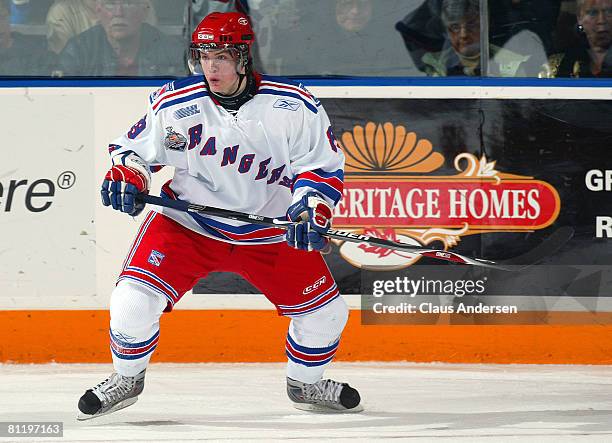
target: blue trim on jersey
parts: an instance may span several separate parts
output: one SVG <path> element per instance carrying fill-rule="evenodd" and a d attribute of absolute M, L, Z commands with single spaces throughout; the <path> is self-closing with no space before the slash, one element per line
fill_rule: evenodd
<path fill-rule="evenodd" d="M 205 83 L 203 75 L 194 75 L 178 79 L 172 82 L 172 86 L 175 92 L 176 91 L 198 83 Z"/>
<path fill-rule="evenodd" d="M 233 238 L 220 231 L 221 230 L 227 231 L 234 234 L 246 234 L 254 232 L 258 230 L 270 229 L 271 227 L 254 224 L 249 224 L 241 226 L 235 226 L 229 225 L 207 218 L 195 213 L 190 212 L 189 215 L 207 232 L 215 237 L 229 241 L 247 243 L 259 242 L 283 237 L 283 234 L 278 235 L 261 237 L 253 239 L 245 239 Z"/>
<path fill-rule="evenodd" d="M 288 333 L 287 339 L 294 349 L 302 353 L 312 355 L 324 354 L 332 351 L 338 348 L 339 344 L 339 339 L 335 343 L 328 347 L 320 348 L 313 348 L 302 346 L 298 344 L 293 340 Z"/>
<path fill-rule="evenodd" d="M 331 199 L 336 205 L 343 195 L 334 188 L 326 183 L 322 182 L 316 182 L 309 179 L 298 179 L 295 183 L 293 188 L 295 194 L 295 190 L 299 188 L 304 187 L 315 189 Z"/>
<path fill-rule="evenodd" d="M 344 171 L 343 169 L 339 169 L 335 171 L 331 172 L 326 171 L 322 169 L 318 168 L 311 171 L 309 172 L 312 172 L 324 178 L 330 178 L 334 177 L 339 179 L 339 180 L 343 182 L 344 180 Z"/>
<path fill-rule="evenodd" d="M 222 240 L 233 241 L 232 239 L 220 232 L 209 226 L 205 223 L 204 222 L 199 220 L 194 216 L 196 214 L 190 214 L 192 217 L 198 224 L 201 228 L 214 237 Z"/>
<path fill-rule="evenodd" d="M 284 77 L 267 75 L 262 75 L 262 81 L 268 81 L 287 85 L 295 87 L 301 89 L 300 86 L 300 82 L 292 80 L 288 78 Z"/>
<path fill-rule="evenodd" d="M 258 90 L 256 94 L 261 94 L 276 95 L 290 97 L 301 100 L 306 106 L 310 110 L 316 114 L 319 112 L 315 106 L 305 99 L 298 93 L 293 93 L 284 91 L 280 91 L 272 89 L 267 89 L 264 87 Z"/>
<path fill-rule="evenodd" d="M 163 102 L 163 103 L 155 112 L 155 116 L 163 109 L 175 105 L 196 99 L 196 98 L 200 98 L 209 96 L 208 92 L 200 91 L 193 94 L 183 97 L 168 101 Z"/>
<path fill-rule="evenodd" d="M 208 225 L 214 228 L 220 229 L 229 232 L 233 234 L 245 234 L 252 233 L 256 231 L 265 229 L 269 229 L 272 227 L 262 225 L 254 224 L 248 224 L 240 226 L 235 226 L 223 223 L 216 220 L 210 219 L 202 216 L 198 214 L 193 214 L 195 215 L 203 220 Z"/>

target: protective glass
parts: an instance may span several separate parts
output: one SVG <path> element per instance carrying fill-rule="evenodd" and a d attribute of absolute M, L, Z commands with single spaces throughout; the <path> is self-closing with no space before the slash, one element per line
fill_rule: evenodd
<path fill-rule="evenodd" d="M 113 11 L 120 5 L 123 9 L 133 11 L 145 7 L 145 0 L 101 0 L 100 3 L 103 8 L 108 11 Z"/>

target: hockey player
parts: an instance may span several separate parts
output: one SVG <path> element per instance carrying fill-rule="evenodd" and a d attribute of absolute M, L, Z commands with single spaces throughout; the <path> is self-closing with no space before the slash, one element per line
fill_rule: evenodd
<path fill-rule="evenodd" d="M 150 96 L 147 114 L 109 147 L 112 163 L 101 188 L 103 204 L 135 217 L 145 208 L 136 196 L 149 190 L 152 172 L 167 164 L 175 168 L 174 178 L 162 187 L 162 197 L 274 217 L 284 214 L 297 225 L 286 233 L 278 229 L 167 209 L 148 213 L 127 256 L 110 301 L 110 344 L 115 371 L 109 378 L 85 392 L 78 402 L 81 420 L 110 413 L 133 404 L 144 387 L 145 370 L 158 341 L 160 314 L 170 311 L 182 296 L 211 271 L 238 272 L 262 291 L 281 314 L 291 318 L 286 341 L 288 395 L 298 409 L 337 412 L 357 412 L 362 410 L 359 393 L 347 384 L 321 378 L 334 356 L 349 312 L 319 251 L 327 245 L 327 239 L 321 235 L 330 225 L 332 209 L 342 196 L 344 157 L 334 138 L 329 120 L 320 102 L 301 86 L 281 78 L 270 77 L 253 72 L 250 50 L 255 37 L 246 16 L 236 12 L 211 14 L 205 17 L 192 34 L 190 63 L 193 76 L 166 84 Z"/>

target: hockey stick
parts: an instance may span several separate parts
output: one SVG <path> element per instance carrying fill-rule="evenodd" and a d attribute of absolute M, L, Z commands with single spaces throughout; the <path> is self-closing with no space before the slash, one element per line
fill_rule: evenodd
<path fill-rule="evenodd" d="M 371 245 L 420 255 L 432 258 L 460 264 L 471 265 L 503 270 L 513 270 L 495 262 L 478 258 L 467 257 L 453 252 L 410 245 L 370 236 L 341 230 L 329 229 L 325 235 L 330 238 L 340 240 L 359 243 L 367 243 Z M 142 202 L 185 212 L 190 211 L 245 222 L 285 229 L 294 222 L 264 216 L 245 213 L 208 206 L 195 204 L 184 201 L 167 199 L 146 194 L 141 194 L 136 198 Z"/>

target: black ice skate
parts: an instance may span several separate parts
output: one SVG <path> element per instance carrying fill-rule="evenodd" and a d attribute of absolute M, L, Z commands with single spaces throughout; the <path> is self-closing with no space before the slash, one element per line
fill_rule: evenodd
<path fill-rule="evenodd" d="M 135 403 L 139 394 L 143 391 L 144 387 L 145 370 L 133 377 L 128 377 L 115 373 L 92 389 L 88 389 L 79 400 L 78 405 L 80 412 L 76 419 L 80 420 L 87 420 L 111 413 L 129 406 Z"/>
<path fill-rule="evenodd" d="M 287 393 L 297 409 L 316 412 L 339 413 L 346 413 L 361 412 L 363 408 L 360 403 L 360 396 L 357 390 L 344 383 L 337 382 L 329 379 L 321 380 L 313 384 L 303 383 L 287 377 Z"/>

